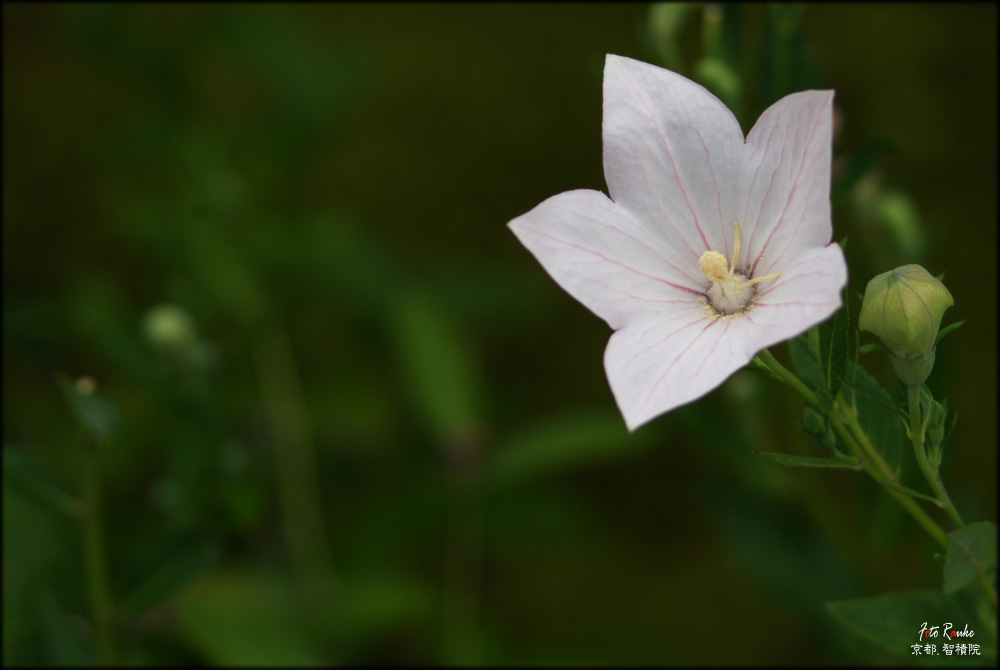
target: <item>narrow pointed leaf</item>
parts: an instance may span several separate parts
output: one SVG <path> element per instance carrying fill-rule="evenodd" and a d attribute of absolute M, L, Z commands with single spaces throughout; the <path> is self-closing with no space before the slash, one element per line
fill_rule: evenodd
<path fill-rule="evenodd" d="M 944 338 L 947 335 L 961 327 L 964 324 L 966 320 L 962 320 L 949 325 L 940 330 L 933 346 L 937 346 Z"/>
<path fill-rule="evenodd" d="M 782 465 L 793 467 L 818 468 L 841 468 L 858 470 L 863 467 L 856 459 L 852 459 L 848 457 L 843 458 L 831 457 L 833 458 L 811 457 L 800 456 L 770 452 L 758 452 L 754 451 L 755 455 L 762 456 Z"/>
<path fill-rule="evenodd" d="M 15 449 L 4 447 L 3 452 L 3 481 L 34 502 L 46 508 L 62 515 L 75 518 L 80 516 L 83 510 L 82 502 L 52 483 L 26 455 Z"/>
<path fill-rule="evenodd" d="M 848 359 L 848 321 L 847 308 L 846 304 L 837 311 L 834 317 L 821 324 L 818 329 L 819 335 L 819 360 L 827 391 L 830 398 L 835 398 L 841 386 Z"/>
<path fill-rule="evenodd" d="M 892 472 L 898 474 L 907 440 L 903 426 L 897 419 L 899 412 L 887 391 L 860 366 L 848 361 L 844 385 L 841 391 L 850 405 L 857 408 L 859 423 Z"/>
<path fill-rule="evenodd" d="M 822 392 L 826 387 L 822 368 L 819 362 L 817 352 L 810 347 L 807 336 L 792 339 L 789 343 L 789 350 L 795 370 L 801 380 L 813 391 Z"/>
<path fill-rule="evenodd" d="M 890 481 L 881 481 L 880 483 L 885 487 L 916 498 L 926 500 L 934 504 L 939 507 L 943 507 L 943 505 L 940 501 L 933 497 L 919 492 L 915 490 Z"/>

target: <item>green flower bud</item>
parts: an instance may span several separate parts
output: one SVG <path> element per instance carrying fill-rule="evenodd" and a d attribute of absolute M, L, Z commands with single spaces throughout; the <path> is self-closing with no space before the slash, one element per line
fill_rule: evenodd
<path fill-rule="evenodd" d="M 858 321 L 859 329 L 875 334 L 892 353 L 893 364 L 899 377 L 908 385 L 921 385 L 929 375 L 934 363 L 934 346 L 944 311 L 954 304 L 952 296 L 945 286 L 920 266 L 911 264 L 877 275 L 868 284 Z"/>
<path fill-rule="evenodd" d="M 162 304 L 149 309 L 143 318 L 143 329 L 146 339 L 154 346 L 161 349 L 175 351 L 181 351 L 191 348 L 197 341 L 196 327 L 193 320 L 187 312 L 178 307 L 168 304 Z"/>
<path fill-rule="evenodd" d="M 939 447 L 943 441 L 946 430 L 947 409 L 941 402 L 933 401 L 929 408 L 929 413 L 927 431 L 928 439 L 932 447 Z"/>

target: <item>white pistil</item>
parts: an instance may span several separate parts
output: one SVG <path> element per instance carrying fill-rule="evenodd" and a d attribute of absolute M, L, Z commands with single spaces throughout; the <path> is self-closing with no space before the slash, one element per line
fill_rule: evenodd
<path fill-rule="evenodd" d="M 756 284 L 780 277 L 781 273 L 750 279 L 735 270 L 739 255 L 741 238 L 739 224 L 734 221 L 734 251 L 731 263 L 727 263 L 726 259 L 720 252 L 709 250 L 705 251 L 700 258 L 701 271 L 713 282 L 706 294 L 714 310 L 724 315 L 736 313 L 748 306 L 756 292 L 752 287 Z"/>

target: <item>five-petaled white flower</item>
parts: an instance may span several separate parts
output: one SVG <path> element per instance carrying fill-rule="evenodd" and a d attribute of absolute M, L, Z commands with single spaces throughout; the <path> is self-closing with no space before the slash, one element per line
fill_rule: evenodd
<path fill-rule="evenodd" d="M 610 198 L 599 191 L 575 190 L 556 195 L 509 223 L 511 229 L 561 287 L 615 329 L 605 352 L 605 367 L 611 388 L 629 430 L 713 390 L 763 348 L 798 335 L 838 310 L 848 271 L 839 245 L 831 243 L 830 183 L 833 91 L 806 91 L 789 95 L 765 110 L 745 140 L 737 120 L 721 101 L 699 85 L 672 72 L 623 57 L 608 54 L 605 65 L 603 133 L 604 167 Z"/>

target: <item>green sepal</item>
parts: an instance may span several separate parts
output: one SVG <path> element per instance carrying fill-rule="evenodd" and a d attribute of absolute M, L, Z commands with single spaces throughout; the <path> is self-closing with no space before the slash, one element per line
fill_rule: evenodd
<path fill-rule="evenodd" d="M 967 320 L 962 320 L 957 322 L 956 322 L 949 325 L 940 330 L 934 344 L 935 347 L 943 340 L 945 336 L 956 330 L 964 324 Z"/>
<path fill-rule="evenodd" d="M 880 343 L 869 343 L 871 344 L 862 345 L 859 349 L 860 353 L 869 353 L 877 351 L 883 352 L 891 355 L 890 350 Z"/>

